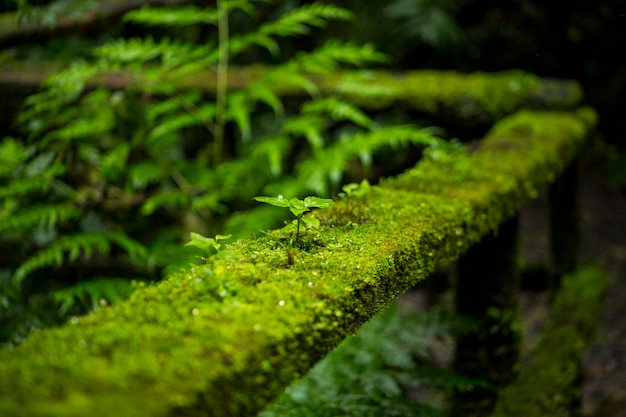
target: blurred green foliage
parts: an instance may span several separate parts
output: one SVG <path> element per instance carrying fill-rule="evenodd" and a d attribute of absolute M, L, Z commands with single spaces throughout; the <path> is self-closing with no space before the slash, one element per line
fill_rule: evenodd
<path fill-rule="evenodd" d="M 4 330 L 1 340 L 17 344 L 30 330 L 62 322 L 70 315 L 119 300 L 131 291 L 130 280 L 157 280 L 171 272 L 201 260 L 202 250 L 183 246 L 192 232 L 202 235 L 232 234 L 237 239 L 277 226 L 285 216 L 278 210 L 253 204 L 252 196 L 285 194 L 291 198 L 312 193 L 327 197 L 338 190 L 348 171 L 370 172 L 377 152 L 411 146 L 417 150 L 444 141 L 429 130 L 416 125 L 388 125 L 385 118 L 373 118 L 352 103 L 337 96 L 322 97 L 306 74 L 384 64 L 389 58 L 369 46 L 332 39 L 309 51 L 301 50 L 282 60 L 282 40 L 303 36 L 334 21 L 352 20 L 354 13 L 342 8 L 317 2 L 286 10 L 279 8 L 273 18 L 259 23 L 257 19 L 266 16 L 270 2 L 239 0 L 217 9 L 190 6 L 137 9 L 125 15 L 126 24 L 149 35 L 115 39 L 93 48 L 90 54 L 48 78 L 39 92 L 28 97 L 17 121 L 23 139 L 7 137 L 0 143 L 2 163 L 0 171 L 0 231 L 2 300 L 0 322 Z M 193 76 L 198 70 L 245 63 L 262 51 L 270 54 L 276 65 L 246 88 L 219 96 L 224 83 L 218 78 L 217 98 L 202 91 L 179 91 L 172 79 Z M 102 74 L 122 71 L 131 82 L 123 88 L 91 88 L 89 80 Z M 305 99 L 287 103 L 277 93 L 287 85 L 302 91 Z M 228 38 L 215 35 L 226 24 L 230 28 Z M 241 29 L 233 23 L 244 20 Z"/>

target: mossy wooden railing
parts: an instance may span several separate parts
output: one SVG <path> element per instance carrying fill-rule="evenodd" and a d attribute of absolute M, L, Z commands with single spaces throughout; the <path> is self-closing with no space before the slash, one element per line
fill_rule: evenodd
<path fill-rule="evenodd" d="M 424 112 L 456 111 L 461 118 L 485 113 L 496 122 L 478 147 L 437 161 L 425 160 L 398 177 L 386 180 L 362 197 L 336 203 L 334 208 L 316 212 L 322 226 L 310 250 L 297 250 L 292 265 L 287 265 L 286 256 L 275 235 L 237 242 L 229 246 L 231 257 L 210 259 L 207 264 L 173 276 L 156 285 L 139 288 L 126 302 L 71 321 L 68 325 L 35 333 L 16 349 L 0 351 L 0 416 L 253 416 L 341 341 L 413 285 L 424 279 L 438 266 L 454 261 L 485 236 L 493 236 L 513 219 L 525 201 L 536 196 L 537 189 L 553 181 L 573 161 L 595 123 L 594 111 L 580 107 L 580 90 L 575 83 L 546 82 L 524 74 L 462 74 L 426 72 L 405 75 L 424 84 L 389 75 L 404 87 L 402 103 Z M 485 303 L 510 304 L 509 298 L 487 297 Z M 548 100 L 538 100 L 546 87 L 555 91 Z M 397 96 L 384 105 L 399 104 Z"/>

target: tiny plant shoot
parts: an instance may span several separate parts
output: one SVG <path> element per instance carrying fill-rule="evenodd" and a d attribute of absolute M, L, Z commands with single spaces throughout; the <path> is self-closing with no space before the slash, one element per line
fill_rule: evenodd
<path fill-rule="evenodd" d="M 230 239 L 231 235 L 216 235 L 215 238 L 211 238 L 203 236 L 197 233 L 191 232 L 190 234 L 191 240 L 184 245 L 187 246 L 194 246 L 205 252 L 207 254 L 207 258 L 216 255 L 219 257 L 227 257 L 229 253 L 226 251 L 220 251 L 222 245 L 217 241 L 222 240 Z"/>
<path fill-rule="evenodd" d="M 274 206 L 288 208 L 296 218 L 295 223 L 296 231 L 295 233 L 294 244 L 299 243 L 301 224 L 304 223 L 305 227 L 311 229 L 317 229 L 319 226 L 319 220 L 313 216 L 305 214 L 313 208 L 326 208 L 331 207 L 335 202 L 331 199 L 327 199 L 311 196 L 307 197 L 303 200 L 296 198 L 287 199 L 280 195 L 276 197 L 259 196 L 254 198 L 256 201 L 266 203 Z"/>

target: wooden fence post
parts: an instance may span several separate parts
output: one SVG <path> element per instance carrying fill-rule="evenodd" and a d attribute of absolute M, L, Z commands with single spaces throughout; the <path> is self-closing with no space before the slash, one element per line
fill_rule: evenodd
<path fill-rule="evenodd" d="M 577 268 L 580 242 L 581 209 L 579 199 L 579 161 L 575 160 L 559 175 L 549 188 L 550 232 L 549 236 L 551 259 L 551 265 L 549 269 L 549 287 L 552 292 L 560 287 L 561 276 L 572 272 Z"/>
<path fill-rule="evenodd" d="M 454 363 L 455 371 L 463 376 L 487 381 L 492 387 L 476 387 L 471 390 L 455 392 L 455 416 L 484 416 L 491 412 L 497 398 L 496 388 L 502 387 L 514 379 L 519 364 L 521 331 L 518 307 L 519 279 L 518 266 L 518 244 L 519 214 L 503 223 L 493 235 L 486 236 L 482 241 L 475 245 L 458 261 L 458 280 L 456 290 L 456 305 L 457 313 L 476 322 L 476 326 L 457 338 L 456 354 Z"/>

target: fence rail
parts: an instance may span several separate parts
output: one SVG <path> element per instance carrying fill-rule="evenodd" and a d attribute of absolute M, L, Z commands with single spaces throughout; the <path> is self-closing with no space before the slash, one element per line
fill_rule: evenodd
<path fill-rule="evenodd" d="M 492 236 L 517 213 L 524 202 L 536 196 L 537 189 L 554 181 L 575 158 L 595 124 L 595 113 L 589 108 L 576 108 L 580 97 L 569 97 L 558 111 L 520 110 L 496 122 L 477 148 L 438 160 L 424 160 L 400 176 L 384 181 L 359 198 L 338 202 L 333 208 L 315 212 L 322 225 L 310 250 L 297 250 L 290 266 L 276 234 L 237 242 L 229 246 L 230 256 L 211 258 L 206 265 L 195 267 L 152 286 L 138 289 L 127 301 L 74 320 L 64 326 L 32 334 L 18 349 L 0 351 L 0 415 L 7 416 L 237 416 L 254 415 L 340 342 L 417 282 L 426 278 L 438 266 L 453 261 L 486 236 Z M 464 82 L 473 79 L 488 93 L 479 100 L 472 90 L 454 89 L 455 112 L 479 102 L 487 109 L 491 100 L 512 103 L 501 90 L 501 75 L 494 75 L 493 86 L 486 74 L 458 76 Z M 525 106 L 516 102 L 491 113 L 495 119 Z M 498 283 L 485 276 L 484 288 L 511 286 L 501 276 Z M 439 105 L 423 111 L 441 111 Z"/>

